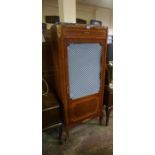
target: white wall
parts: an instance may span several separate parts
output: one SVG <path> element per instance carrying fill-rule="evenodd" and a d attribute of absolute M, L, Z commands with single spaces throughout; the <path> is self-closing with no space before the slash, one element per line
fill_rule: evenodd
<path fill-rule="evenodd" d="M 89 24 L 90 19 L 95 19 L 100 20 L 102 21 L 104 26 L 108 26 L 111 32 L 113 28 L 113 14 L 112 9 L 102 8 L 104 7 L 99 7 L 88 5 L 77 4 L 76 7 L 76 17 L 79 18 L 85 19 Z M 58 1 L 56 0 L 43 0 L 42 7 L 43 7 L 42 12 L 42 21 L 45 22 L 45 16 L 48 15 L 59 15 L 58 5 Z M 48 28 L 52 25 L 48 24 Z"/>
<path fill-rule="evenodd" d="M 111 9 L 101 8 L 96 8 L 96 19 L 101 20 L 104 26 L 108 26 L 109 32 L 109 33 L 113 33 L 113 11 Z"/>
<path fill-rule="evenodd" d="M 79 18 L 83 19 L 87 21 L 88 24 L 90 20 L 95 18 L 95 8 L 92 6 L 85 5 L 79 4 L 77 4 L 76 11 L 77 18 Z"/>
<path fill-rule="evenodd" d="M 76 23 L 76 0 L 58 0 L 59 12 L 60 21 L 63 22 Z"/>

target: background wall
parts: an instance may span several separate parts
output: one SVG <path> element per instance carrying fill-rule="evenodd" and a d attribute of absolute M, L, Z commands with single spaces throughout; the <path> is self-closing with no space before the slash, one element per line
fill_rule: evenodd
<path fill-rule="evenodd" d="M 86 19 L 88 24 L 90 20 L 93 19 L 101 20 L 104 26 L 109 26 L 107 27 L 111 30 L 109 31 L 112 32 L 113 26 L 113 10 L 102 7 L 93 6 L 91 5 L 77 4 L 76 7 L 76 17 L 79 18 Z M 58 5 L 58 1 L 56 0 L 43 0 L 42 5 L 42 22 L 45 22 L 45 16 L 48 15 L 59 15 Z M 51 24 L 47 24 L 48 28 L 50 28 Z"/>

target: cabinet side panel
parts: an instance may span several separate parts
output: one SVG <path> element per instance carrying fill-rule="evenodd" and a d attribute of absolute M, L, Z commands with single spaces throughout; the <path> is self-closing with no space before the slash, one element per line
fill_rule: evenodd
<path fill-rule="evenodd" d="M 54 63 L 55 68 L 54 85 L 54 90 L 60 102 L 61 102 L 64 114 L 64 119 L 66 125 L 68 121 L 67 112 L 67 98 L 65 82 L 65 72 L 66 70 L 64 64 L 64 59 L 63 43 L 63 39 L 61 35 L 61 27 L 53 26 L 51 30 L 52 40 L 52 53 L 52 60 Z M 59 35 L 60 33 L 60 37 Z"/>

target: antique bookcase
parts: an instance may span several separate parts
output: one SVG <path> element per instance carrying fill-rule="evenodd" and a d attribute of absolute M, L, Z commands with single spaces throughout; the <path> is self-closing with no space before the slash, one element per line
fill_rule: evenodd
<path fill-rule="evenodd" d="M 102 112 L 103 101 L 104 91 L 104 83 L 105 71 L 106 59 L 107 37 L 107 27 L 81 24 L 67 24 L 62 23 L 51 26 L 51 40 L 52 60 L 55 68 L 54 75 L 54 90 L 60 101 L 63 107 L 64 121 L 65 128 L 68 134 L 68 129 L 85 120 L 97 117 L 99 118 L 99 122 L 101 123 L 103 115 Z"/>

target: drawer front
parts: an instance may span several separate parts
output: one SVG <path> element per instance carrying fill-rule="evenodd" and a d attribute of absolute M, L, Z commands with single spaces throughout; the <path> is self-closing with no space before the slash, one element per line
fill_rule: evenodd
<path fill-rule="evenodd" d="M 104 29 L 97 29 L 89 28 L 91 29 L 81 28 L 82 29 L 78 28 L 80 29 L 76 28 L 70 28 L 72 29 L 65 28 L 63 31 L 64 38 L 78 38 L 76 37 L 81 38 L 85 38 L 89 37 L 90 38 L 95 38 L 93 37 L 98 38 L 98 37 L 101 38 L 106 38 L 107 34 L 106 35 L 106 30 Z"/>
<path fill-rule="evenodd" d="M 42 127 L 45 128 L 49 126 L 60 122 L 60 113 L 58 108 L 56 109 L 54 109 L 47 111 L 42 112 Z"/>
<path fill-rule="evenodd" d="M 83 99 L 78 99 L 77 101 L 73 101 L 68 105 L 70 106 L 69 109 L 69 119 L 70 123 L 74 123 L 85 120 L 86 119 L 87 119 L 100 114 L 100 112 L 99 108 L 100 110 L 99 106 L 100 108 L 99 96 L 95 96 L 97 97 L 88 97 L 87 99 L 87 97 Z"/>

